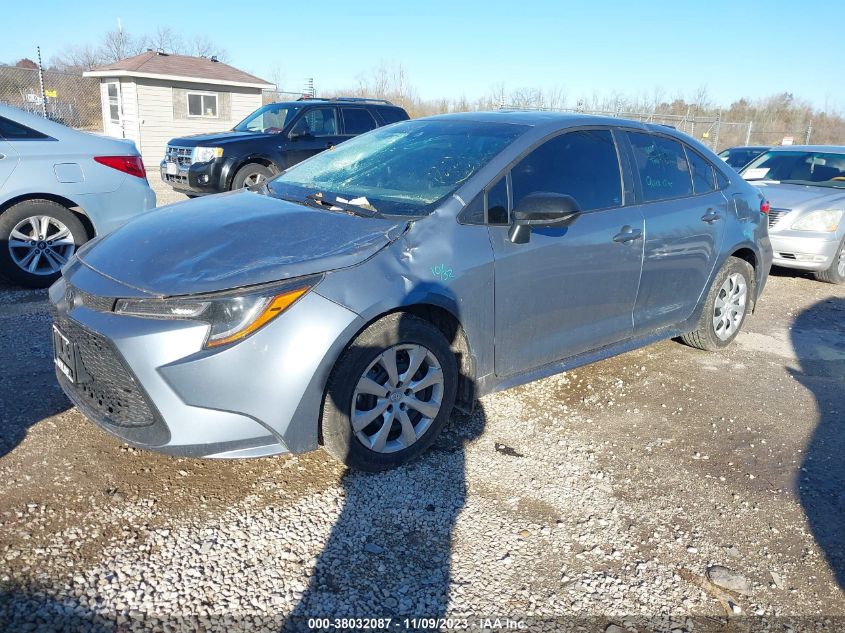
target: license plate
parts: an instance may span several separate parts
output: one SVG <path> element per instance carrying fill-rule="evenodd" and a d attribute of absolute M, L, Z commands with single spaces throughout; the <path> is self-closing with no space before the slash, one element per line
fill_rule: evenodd
<path fill-rule="evenodd" d="M 56 366 L 71 383 L 75 383 L 77 378 L 77 366 L 75 348 L 72 342 L 53 324 L 54 362 Z"/>
<path fill-rule="evenodd" d="M 172 162 L 167 162 L 165 170 L 167 175 L 179 175 L 179 168 L 177 164 Z"/>

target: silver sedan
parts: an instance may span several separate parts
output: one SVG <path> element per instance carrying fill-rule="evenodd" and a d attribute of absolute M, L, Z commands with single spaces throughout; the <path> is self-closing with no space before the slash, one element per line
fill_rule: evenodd
<path fill-rule="evenodd" d="M 137 149 L 132 141 L 108 138 L 75 130 L 33 114 L 8 106 L 0 105 L 0 274 L 13 282 L 30 287 L 47 287 L 59 277 L 61 267 L 67 263 L 78 247 L 93 237 L 106 234 L 141 212 L 155 208 L 156 198 L 146 179 L 146 173 Z"/>
<path fill-rule="evenodd" d="M 839 284 L 845 283 L 845 147 L 833 146 L 788 146 L 769 150 L 746 166 L 741 173 L 746 180 L 759 187 L 770 203 L 769 220 L 769 233 L 774 253 L 773 260 L 774 265 L 814 272 L 816 278 L 822 281 Z"/>

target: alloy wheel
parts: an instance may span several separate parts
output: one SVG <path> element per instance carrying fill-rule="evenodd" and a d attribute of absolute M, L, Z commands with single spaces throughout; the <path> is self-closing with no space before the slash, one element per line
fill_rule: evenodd
<path fill-rule="evenodd" d="M 249 187 L 263 183 L 267 179 L 264 175 L 260 173 L 249 173 L 244 180 L 244 187 Z"/>
<path fill-rule="evenodd" d="M 837 272 L 840 277 L 845 277 L 845 240 L 839 250 L 838 259 Z"/>
<path fill-rule="evenodd" d="M 390 453 L 408 448 L 422 437 L 431 426 L 441 409 L 444 390 L 444 376 L 440 363 L 431 351 L 419 344 L 399 344 L 386 349 L 368 366 L 359 379 L 353 394 L 350 420 L 357 439 L 373 452 Z"/>
<path fill-rule="evenodd" d="M 38 275 L 51 275 L 59 271 L 74 253 L 76 247 L 72 234 L 66 225 L 55 218 L 44 214 L 23 219 L 14 226 L 8 238 L 8 248 L 12 259 L 17 266 L 28 273 Z"/>
<path fill-rule="evenodd" d="M 738 329 L 745 313 L 747 301 L 747 284 L 743 275 L 739 273 L 732 273 L 724 282 L 720 288 L 715 300 L 713 320 L 713 326 L 716 336 L 723 341 L 730 339 Z"/>

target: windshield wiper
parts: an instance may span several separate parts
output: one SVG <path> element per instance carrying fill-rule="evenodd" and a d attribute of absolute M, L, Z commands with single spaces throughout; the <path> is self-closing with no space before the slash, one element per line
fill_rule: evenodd
<path fill-rule="evenodd" d="M 322 194 L 318 193 L 307 195 L 306 198 L 319 204 L 321 208 L 325 208 L 329 209 L 333 207 L 364 217 L 373 218 L 382 218 L 386 217 L 371 205 L 363 206 L 337 200 L 333 201 L 325 199 Z"/>

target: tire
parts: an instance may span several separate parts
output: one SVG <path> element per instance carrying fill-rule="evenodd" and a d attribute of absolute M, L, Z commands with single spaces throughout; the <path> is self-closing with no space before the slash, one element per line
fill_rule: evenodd
<path fill-rule="evenodd" d="M 77 216 L 67 208 L 55 202 L 42 199 L 22 201 L 0 214 L 0 274 L 13 283 L 32 288 L 46 288 L 59 278 L 61 267 L 79 247 L 87 241 L 89 237 L 85 228 Z M 38 234 L 46 226 L 46 234 Z"/>
<path fill-rule="evenodd" d="M 443 334 L 429 322 L 407 313 L 396 313 L 385 317 L 367 327 L 346 349 L 336 363 L 327 386 L 321 418 L 322 446 L 334 457 L 352 469 L 374 472 L 390 469 L 415 459 L 431 446 L 446 423 L 454 406 L 458 379 L 457 360 Z M 398 381 L 390 378 L 385 359 L 394 359 Z M 413 376 L 404 377 L 413 358 L 421 359 Z M 353 430 L 353 405 L 365 425 Z M 423 387 L 415 391 L 402 387 L 418 384 Z M 383 395 L 376 394 L 382 384 L 389 385 L 383 388 Z M 414 403 L 425 409 L 428 415 L 415 408 Z M 409 422 L 414 434 L 406 433 Z"/>
<path fill-rule="evenodd" d="M 232 186 L 232 190 L 240 189 L 246 187 L 258 184 L 274 176 L 275 172 L 266 166 L 256 163 L 250 163 L 240 168 L 236 173 L 233 179 Z"/>
<path fill-rule="evenodd" d="M 708 293 L 703 310 L 695 330 L 681 336 L 681 340 L 688 345 L 706 351 L 718 351 L 728 346 L 735 338 L 743 325 L 751 304 L 754 279 L 754 270 L 748 262 L 731 256 L 716 275 Z M 727 309 L 720 307 L 717 314 L 717 301 L 728 300 Z M 717 321 L 721 323 L 717 330 Z"/>
<path fill-rule="evenodd" d="M 835 255 L 831 265 L 827 270 L 814 273 L 816 279 L 823 282 L 835 284 L 845 284 L 845 239 L 844 237 Z"/>

